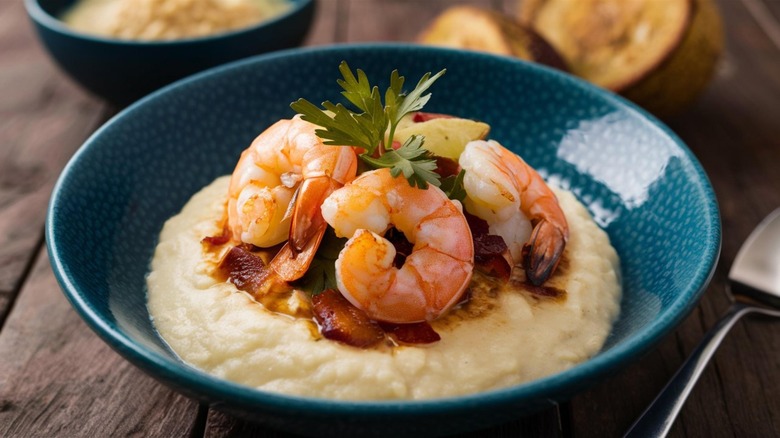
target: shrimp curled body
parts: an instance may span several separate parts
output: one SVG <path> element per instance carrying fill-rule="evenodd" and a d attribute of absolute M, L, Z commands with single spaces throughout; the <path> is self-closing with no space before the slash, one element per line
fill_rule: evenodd
<path fill-rule="evenodd" d="M 539 286 L 555 271 L 568 239 L 568 224 L 555 195 L 539 174 L 519 157 L 496 142 L 479 140 L 468 143 L 459 160 L 459 164 L 465 171 L 464 186 L 467 196 L 464 201 L 467 211 L 487 221 L 491 232 L 504 238 L 515 263 L 522 261 L 528 280 Z"/>
<path fill-rule="evenodd" d="M 291 233 L 291 221 L 301 229 L 297 248 L 303 247 L 304 241 L 318 230 L 317 221 L 323 222 L 317 208 L 326 195 L 355 177 L 357 164 L 355 152 L 351 147 L 326 146 L 315 133 L 316 126 L 296 116 L 292 119 L 279 121 L 260 134 L 242 154 L 232 175 L 229 188 L 228 213 L 228 223 L 233 236 L 240 241 L 262 247 L 269 247 L 288 240 Z M 301 212 L 296 219 L 295 211 L 292 215 L 287 211 L 297 189 L 295 208 Z"/>
<path fill-rule="evenodd" d="M 350 238 L 336 261 L 337 282 L 339 290 L 350 302 L 376 320 L 400 323 L 409 323 L 435 319 L 457 303 L 470 281 L 473 269 L 474 249 L 470 230 L 458 203 L 447 198 L 446 194 L 436 187 L 431 186 L 424 190 L 410 186 L 403 176 L 393 178 L 387 168 L 364 173 L 344 187 L 332 193 L 322 204 L 322 214 L 338 235 Z M 381 235 L 393 226 L 401 231 L 415 247 L 400 268 L 394 266 L 395 246 Z"/>

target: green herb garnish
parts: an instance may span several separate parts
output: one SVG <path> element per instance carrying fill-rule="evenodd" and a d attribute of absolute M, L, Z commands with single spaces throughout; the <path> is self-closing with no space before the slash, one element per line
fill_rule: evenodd
<path fill-rule="evenodd" d="M 296 287 L 308 292 L 312 295 L 316 295 L 328 289 L 337 289 L 337 284 L 335 266 L 335 262 L 346 243 L 347 238 L 337 238 L 332 228 L 328 227 L 326 232 L 314 257 L 305 275 L 294 283 Z"/>
<path fill-rule="evenodd" d="M 363 156 L 361 158 L 375 168 L 391 168 L 391 173 L 395 178 L 398 174 L 402 173 L 411 186 L 417 186 L 421 188 L 427 188 L 427 182 L 440 187 L 439 175 L 434 171 L 437 167 L 435 159 L 431 156 L 430 152 L 423 148 L 424 137 L 420 135 L 412 135 L 399 149 L 388 151 L 378 158 L 374 158 L 369 156 Z"/>
<path fill-rule="evenodd" d="M 448 198 L 462 202 L 465 198 L 467 194 L 463 184 L 463 179 L 465 175 L 465 170 L 461 170 L 458 174 L 444 178 L 441 182 L 440 188 L 447 194 Z"/>
<path fill-rule="evenodd" d="M 439 176 L 435 173 L 436 163 L 430 152 L 423 148 L 423 136 L 413 136 L 397 149 L 393 150 L 393 137 L 399 121 L 407 114 L 421 110 L 431 97 L 430 93 L 424 94 L 436 80 L 447 71 L 443 70 L 432 76 L 426 72 L 413 90 L 407 94 L 402 92 L 405 79 L 396 69 L 391 73 L 390 84 L 384 94 L 384 104 L 378 86 L 372 86 L 364 72 L 358 68 L 356 76 L 343 60 L 339 68 L 343 78 L 336 81 L 343 88 L 342 95 L 358 109 L 354 112 L 341 104 L 334 104 L 328 101 L 322 103 L 322 109 L 302 98 L 291 104 L 291 108 L 302 115 L 302 119 L 323 127 L 315 132 L 328 145 L 339 145 L 358 146 L 366 151 L 359 156 L 370 168 L 389 168 L 394 178 L 403 173 L 410 185 L 425 189 L 430 184 L 440 186 Z"/>

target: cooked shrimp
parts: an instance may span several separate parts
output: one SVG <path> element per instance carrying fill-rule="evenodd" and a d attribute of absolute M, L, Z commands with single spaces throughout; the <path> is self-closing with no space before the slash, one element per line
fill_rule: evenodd
<path fill-rule="evenodd" d="M 356 173 L 357 159 L 352 147 L 326 146 L 315 133 L 316 125 L 302 120 L 297 116 L 290 120 L 280 120 L 258 136 L 242 154 L 232 175 L 229 190 L 228 213 L 228 223 L 233 236 L 240 241 L 262 247 L 270 247 L 285 241 L 291 234 L 291 220 L 293 239 L 293 255 L 302 250 L 314 235 L 324 230 L 325 225 L 317 208 L 329 193 L 354 178 Z M 288 215 L 288 209 L 297 189 L 293 213 Z"/>
<path fill-rule="evenodd" d="M 473 268 L 474 251 L 471 233 L 458 202 L 449 200 L 444 192 L 434 186 L 424 189 L 412 188 L 404 177 L 393 178 L 387 168 L 364 173 L 349 184 L 331 194 L 322 204 L 322 214 L 338 235 L 349 239 L 336 262 L 336 276 L 339 290 L 350 302 L 376 320 L 400 323 L 409 323 L 436 319 L 459 300 L 470 281 Z M 401 267 L 394 267 L 396 252 L 393 244 L 381 236 L 394 225 L 415 246 Z"/>
<path fill-rule="evenodd" d="M 528 279 L 535 285 L 541 285 L 555 271 L 568 239 L 568 224 L 555 195 L 539 174 L 519 157 L 496 142 L 479 140 L 468 143 L 459 160 L 460 166 L 465 170 L 464 187 L 467 194 L 465 202 L 466 210 L 488 222 L 491 234 L 501 235 L 506 242 L 515 263 L 521 260 Z"/>

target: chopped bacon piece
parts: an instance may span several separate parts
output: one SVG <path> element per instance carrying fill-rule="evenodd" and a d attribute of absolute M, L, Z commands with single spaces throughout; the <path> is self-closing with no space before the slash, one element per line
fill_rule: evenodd
<path fill-rule="evenodd" d="M 446 114 L 436 113 L 416 112 L 413 116 L 413 122 L 416 123 L 424 122 L 435 119 L 442 118 L 454 118 L 454 116 Z"/>
<path fill-rule="evenodd" d="M 511 259 L 508 251 L 496 254 L 486 257 L 480 257 L 478 260 L 475 256 L 475 266 L 483 272 L 496 278 L 500 279 L 505 282 L 511 277 L 512 266 L 510 261 Z M 490 236 L 494 238 L 499 236 Z"/>
<path fill-rule="evenodd" d="M 457 176 L 461 169 L 457 161 L 449 158 L 439 156 L 435 156 L 437 169 L 435 171 L 440 177 L 445 178 L 451 176 Z"/>
<path fill-rule="evenodd" d="M 466 219 L 470 229 L 473 235 L 485 235 L 489 234 L 489 226 L 486 221 L 464 210 L 464 215 Z"/>
<path fill-rule="evenodd" d="M 475 260 L 481 262 L 486 262 L 490 258 L 496 255 L 502 254 L 503 252 L 507 250 L 507 245 L 501 236 L 488 234 L 474 235 L 475 256 Z"/>
<path fill-rule="evenodd" d="M 221 235 L 204 237 L 200 242 L 214 246 L 220 246 L 225 244 L 230 241 L 231 237 L 229 229 L 226 224 L 222 226 L 222 231 Z"/>
<path fill-rule="evenodd" d="M 223 258 L 218 268 L 220 272 L 227 278 L 240 290 L 248 292 L 253 294 L 259 290 L 263 282 L 267 279 L 271 272 L 265 265 L 260 257 L 253 254 L 245 248 L 240 246 L 232 248 Z"/>
<path fill-rule="evenodd" d="M 335 289 L 329 289 L 312 297 L 313 311 L 316 320 L 321 328 L 321 332 L 325 338 L 345 343 L 352 346 L 364 348 L 371 346 L 385 339 L 385 334 L 381 327 L 361 310 L 354 306 Z"/>
<path fill-rule="evenodd" d="M 439 341 L 441 339 L 439 334 L 434 330 L 428 322 L 422 322 L 406 324 L 383 323 L 380 324 L 387 334 L 394 338 L 398 342 L 404 344 L 427 344 Z"/>
<path fill-rule="evenodd" d="M 396 251 L 396 255 L 394 261 L 394 266 L 398 268 L 402 267 L 407 257 L 412 253 L 414 245 L 411 243 L 401 231 L 395 228 L 390 228 L 383 237 L 393 244 Z"/>
<path fill-rule="evenodd" d="M 221 234 L 223 235 L 215 236 L 208 236 L 203 238 L 201 242 L 214 246 L 220 246 L 225 244 L 230 241 L 230 235 L 226 233 Z"/>
<path fill-rule="evenodd" d="M 512 262 L 511 255 L 505 242 L 501 236 L 489 234 L 489 227 L 486 221 L 465 211 L 464 213 L 472 233 L 474 245 L 475 259 L 475 266 L 482 271 L 505 281 L 509 280 L 512 268 Z"/>

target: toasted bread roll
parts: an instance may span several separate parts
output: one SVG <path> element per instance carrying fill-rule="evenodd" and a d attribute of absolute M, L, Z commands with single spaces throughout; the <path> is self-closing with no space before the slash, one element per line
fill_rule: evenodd
<path fill-rule="evenodd" d="M 722 24 L 713 0 L 523 0 L 520 10 L 520 21 L 547 39 L 565 59 L 573 73 L 603 87 L 621 93 L 660 116 L 671 115 L 688 105 L 704 88 L 712 76 L 723 46 Z"/>
<path fill-rule="evenodd" d="M 563 70 L 567 70 L 566 64 L 553 47 L 535 32 L 522 26 L 515 20 L 499 13 L 470 6 L 454 6 L 444 11 L 419 35 L 418 42 L 425 44 L 488 52 L 500 55 L 511 56 L 548 65 Z"/>

